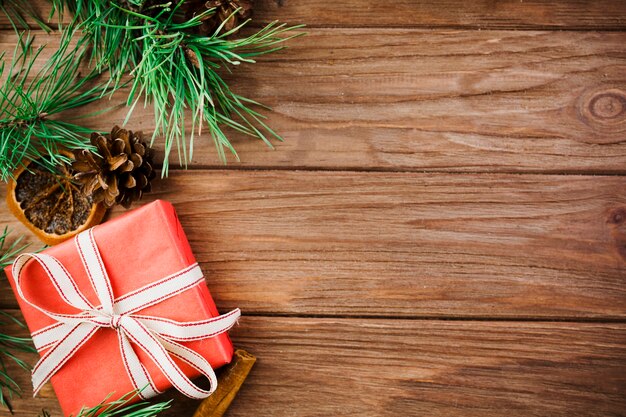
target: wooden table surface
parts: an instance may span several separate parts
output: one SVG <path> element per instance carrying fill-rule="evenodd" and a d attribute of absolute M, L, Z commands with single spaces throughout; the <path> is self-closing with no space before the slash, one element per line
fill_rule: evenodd
<path fill-rule="evenodd" d="M 209 139 L 197 140 L 191 169 L 173 171 L 142 203 L 158 198 L 173 201 L 220 310 L 240 307 L 245 315 L 231 334 L 236 345 L 258 355 L 258 363 L 229 412 L 228 416 L 625 416 L 626 412 L 626 2 L 616 0 L 576 1 L 349 0 L 258 0 L 256 22 L 274 20 L 307 24 L 308 36 L 291 41 L 290 49 L 237 69 L 230 78 L 237 91 L 274 107 L 269 122 L 287 139 L 273 150 L 233 133 L 242 161 L 221 166 Z M 14 403 L 17 416 L 34 416 L 42 407 L 61 417 L 52 389 L 48 386 L 36 400 L 28 392 Z M 107 130 L 124 119 L 125 108 L 85 122 L 91 127 Z M 198 403 L 170 393 L 176 403 L 164 416 L 190 416 Z M 137 110 L 128 127 L 151 133 L 154 124 L 149 110 Z M 0 35 L 2 50 L 12 49 L 16 37 L 4 21 Z M 16 312 L 16 302 L 3 282 L 0 307 Z M 24 231 L 2 205 L 0 222 Z M 30 386 L 28 373 L 10 368 L 24 387 Z M 54 44 L 59 37 L 38 32 L 38 39 Z"/>

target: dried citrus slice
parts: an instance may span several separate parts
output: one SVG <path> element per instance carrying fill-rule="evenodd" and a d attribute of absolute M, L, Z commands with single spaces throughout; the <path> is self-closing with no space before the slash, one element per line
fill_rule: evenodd
<path fill-rule="evenodd" d="M 27 164 L 14 172 L 13 179 L 9 180 L 7 196 L 7 204 L 14 215 L 45 243 L 49 245 L 55 245 L 101 222 L 106 210 L 102 204 L 94 203 L 92 197 L 84 194 L 77 185 L 72 182 L 71 166 L 61 165 L 56 173 L 42 167 L 36 161 Z"/>

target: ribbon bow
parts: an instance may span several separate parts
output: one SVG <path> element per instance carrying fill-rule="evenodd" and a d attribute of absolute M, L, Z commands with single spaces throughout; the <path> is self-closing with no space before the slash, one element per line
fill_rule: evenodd
<path fill-rule="evenodd" d="M 211 366 L 201 355 L 179 343 L 210 338 L 226 331 L 234 325 L 240 315 L 239 309 L 207 320 L 187 322 L 179 322 L 163 318 L 136 314 L 140 311 L 192 288 L 205 281 L 197 262 L 171 275 L 115 299 L 111 287 L 110 282 L 91 229 L 76 235 L 75 241 L 81 260 L 101 305 L 93 306 L 79 290 L 75 282 L 63 265 L 54 257 L 44 254 L 22 254 L 14 261 L 12 273 L 19 296 L 28 304 L 55 320 L 53 324 L 33 333 L 33 341 L 39 352 L 46 351 L 31 372 L 35 394 L 100 328 L 110 328 L 116 331 L 125 368 L 130 379 L 142 398 L 146 399 L 160 393 L 156 388 L 150 376 L 131 346 L 131 342 L 147 354 L 174 387 L 188 397 L 199 399 L 208 397 L 217 388 L 217 379 Z M 31 258 L 41 265 L 63 301 L 78 310 L 79 314 L 63 314 L 46 310 L 29 300 L 22 291 L 23 268 Z M 202 374 L 210 381 L 210 391 L 204 390 L 193 384 L 174 361 L 171 356 L 179 358 Z"/>

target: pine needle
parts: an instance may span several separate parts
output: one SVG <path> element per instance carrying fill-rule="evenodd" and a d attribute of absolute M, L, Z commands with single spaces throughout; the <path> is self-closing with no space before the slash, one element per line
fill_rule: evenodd
<path fill-rule="evenodd" d="M 31 344 L 31 339 L 11 336 L 0 331 L 0 404 L 12 411 L 10 400 L 15 395 L 20 395 L 21 391 L 19 386 L 15 380 L 9 375 L 6 364 L 6 360 L 12 361 L 25 370 L 29 369 L 28 365 L 14 354 L 16 352 L 35 352 L 34 348 Z M 22 237 L 17 238 L 11 244 L 7 244 L 7 239 L 9 235 L 9 230 L 6 226 L 0 237 L 0 267 L 4 267 L 12 263 L 14 257 L 19 253 L 25 249 L 28 245 L 20 245 Z M 3 327 L 9 323 L 13 323 L 23 327 L 25 326 L 16 318 L 4 312 L 0 312 L 0 327 Z"/>
<path fill-rule="evenodd" d="M 146 97 L 143 105 L 154 108 L 155 126 L 152 142 L 163 136 L 164 159 L 162 175 L 167 176 L 171 151 L 177 148 L 180 164 L 186 166 L 193 156 L 194 138 L 207 130 L 216 147 L 219 158 L 225 163 L 227 152 L 237 157 L 237 153 L 223 130 L 224 126 L 261 140 L 271 147 L 271 139 L 283 140 L 262 121 L 263 116 L 253 109 L 257 103 L 237 95 L 224 80 L 218 71 L 245 63 L 254 63 L 255 57 L 282 49 L 283 42 L 301 34 L 291 34 L 298 26 L 289 27 L 273 22 L 248 37 L 233 38 L 234 33 L 249 22 L 244 23 L 230 31 L 221 34 L 224 22 L 211 37 L 202 36 L 190 30 L 202 23 L 202 19 L 216 13 L 214 8 L 185 20 L 179 10 L 185 1 L 181 0 L 156 4 L 143 0 L 109 1 L 73 0 L 53 0 L 54 10 L 67 10 L 73 14 L 86 38 L 93 47 L 91 60 L 99 71 L 109 70 L 111 77 L 111 86 L 119 85 L 125 74 L 130 73 L 132 78 L 127 104 L 131 107 L 127 119 L 142 97 Z M 186 130 L 186 119 L 191 115 L 191 131 Z"/>
<path fill-rule="evenodd" d="M 108 398 L 104 400 L 96 406 L 91 408 L 86 408 L 80 411 L 76 417 L 149 417 L 157 416 L 161 412 L 169 408 L 171 404 L 171 400 L 166 402 L 161 402 L 153 404 L 146 402 L 141 402 L 128 405 L 129 401 L 133 399 L 138 395 L 138 390 L 125 395 L 117 401 L 107 402 Z M 40 417 L 51 417 L 49 412 L 43 410 Z"/>
<path fill-rule="evenodd" d="M 41 29 L 49 33 L 51 30 L 50 26 L 40 17 L 30 1 L 18 0 L 0 0 L 0 11 L 6 15 L 11 25 L 16 32 L 16 33 L 22 30 L 29 30 L 29 25 L 26 19 L 31 19 Z"/>
<path fill-rule="evenodd" d="M 23 236 L 21 236 L 16 239 L 11 243 L 7 245 L 7 239 L 10 233 L 8 226 L 5 226 L 4 230 L 0 236 L 0 270 L 12 263 L 14 258 L 21 252 L 27 248 L 29 244 L 20 245 L 23 239 Z"/>
<path fill-rule="evenodd" d="M 81 62 L 86 53 L 86 45 L 80 41 L 77 46 L 72 46 L 75 29 L 68 28 L 61 37 L 60 46 L 39 70 L 35 64 L 45 47 L 32 48 L 33 39 L 28 35 L 21 35 L 17 46 L 11 56 L 1 55 L 0 70 L 0 77 L 4 82 L 0 87 L 0 179 L 4 181 L 11 177 L 13 171 L 28 161 L 42 159 L 48 168 L 52 168 L 62 161 L 67 163 L 67 158 L 60 151 L 89 148 L 88 137 L 93 130 L 75 124 L 66 115 L 62 122 L 56 116 L 60 113 L 86 105 L 102 97 L 108 86 L 98 82 L 98 72 L 94 69 L 85 76 L 80 76 Z"/>

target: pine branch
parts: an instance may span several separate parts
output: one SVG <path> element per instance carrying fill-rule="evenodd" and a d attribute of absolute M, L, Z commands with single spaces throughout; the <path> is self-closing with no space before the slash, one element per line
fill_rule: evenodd
<path fill-rule="evenodd" d="M 0 270 L 12 263 L 14 258 L 21 252 L 29 246 L 29 244 L 19 245 L 23 239 L 23 235 L 14 240 L 11 244 L 7 244 L 7 239 L 10 233 L 8 226 L 5 226 L 4 230 L 0 236 Z"/>
<path fill-rule="evenodd" d="M 11 336 L 0 332 L 0 405 L 6 407 L 12 412 L 10 400 L 14 395 L 19 395 L 21 392 L 19 385 L 8 373 L 5 360 L 14 361 L 17 365 L 26 370 L 30 369 L 23 360 L 15 356 L 15 352 L 36 352 L 31 343 L 31 339 Z M 22 238 L 21 236 L 10 244 L 6 244 L 9 233 L 9 229 L 5 227 L 4 231 L 0 236 L 0 267 L 4 267 L 12 263 L 13 258 L 20 252 L 24 250 L 28 245 L 20 245 Z M 11 323 L 24 327 L 22 323 L 12 316 L 4 312 L 0 312 L 0 316 L 6 320 L 0 320 L 0 326 L 4 326 Z"/>
<path fill-rule="evenodd" d="M 152 404 L 145 402 L 141 402 L 128 405 L 129 401 L 137 396 L 139 392 L 135 391 L 127 394 L 118 400 L 109 403 L 106 399 L 96 406 L 91 408 L 81 410 L 76 417 L 93 417 L 97 416 L 102 417 L 152 417 L 157 415 L 170 407 L 171 401 L 163 402 Z M 51 417 L 49 412 L 43 410 L 39 417 Z"/>
<path fill-rule="evenodd" d="M 41 159 L 49 169 L 57 165 L 62 161 L 67 163 L 67 157 L 59 152 L 64 149 L 69 150 L 89 148 L 88 137 L 92 131 L 74 123 L 66 115 L 63 121 L 58 118 L 58 114 L 86 105 L 102 97 L 107 90 L 107 85 L 98 82 L 98 71 L 92 70 L 85 77 L 80 77 L 81 61 L 86 53 L 86 46 L 81 41 L 77 46 L 72 46 L 73 29 L 68 27 L 61 38 L 59 47 L 39 70 L 35 70 L 35 64 L 45 47 L 42 46 L 33 51 L 32 45 L 33 39 L 28 36 L 20 36 L 18 44 L 11 57 L 1 56 L 0 69 L 0 78 L 6 80 L 0 88 L 0 179 L 5 181 L 11 176 L 13 171 L 27 161 Z"/>
<path fill-rule="evenodd" d="M 181 9 L 186 1 L 162 2 L 139 0 L 98 1 L 82 0 L 52 0 L 56 10 L 68 10 L 73 13 L 86 37 L 93 46 L 92 61 L 98 70 L 110 70 L 112 86 L 119 85 L 125 74 L 130 72 L 132 79 L 128 102 L 130 109 L 127 120 L 138 103 L 144 98 L 144 106 L 153 105 L 156 126 L 152 141 L 163 135 L 165 152 L 162 175 L 167 175 L 170 154 L 175 147 L 178 151 L 180 164 L 185 166 L 192 157 L 194 138 L 202 133 L 203 126 L 207 127 L 221 160 L 226 163 L 226 152 L 238 156 L 222 127 L 226 126 L 262 141 L 271 147 L 271 138 L 282 140 L 263 120 L 263 116 L 254 109 L 260 104 L 234 93 L 218 71 L 244 63 L 254 63 L 255 57 L 282 49 L 281 43 L 296 36 L 287 34 L 301 26 L 289 27 L 273 22 L 250 36 L 234 39 L 233 35 L 249 21 L 229 31 L 223 32 L 224 23 L 210 36 L 203 36 L 193 31 L 216 12 L 214 8 L 187 19 Z M 191 132 L 186 131 L 186 118 L 191 114 Z"/>
<path fill-rule="evenodd" d="M 12 411 L 10 401 L 13 396 L 21 394 L 21 389 L 17 383 L 8 373 L 5 360 L 13 361 L 20 367 L 26 371 L 30 370 L 29 365 L 15 355 L 15 352 L 27 352 L 32 353 L 36 352 L 31 343 L 31 339 L 12 336 L 0 332 L 0 404 Z M 0 326 L 4 326 L 11 322 L 25 327 L 20 321 L 4 312 L 0 312 L 0 316 L 5 317 L 5 321 L 0 321 Z"/>

